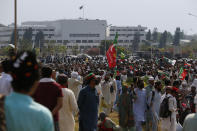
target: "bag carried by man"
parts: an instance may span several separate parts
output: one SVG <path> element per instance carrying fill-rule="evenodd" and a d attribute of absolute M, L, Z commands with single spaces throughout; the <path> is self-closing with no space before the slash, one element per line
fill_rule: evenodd
<path fill-rule="evenodd" d="M 162 118 L 166 118 L 170 116 L 171 116 L 171 111 L 169 109 L 169 98 L 171 97 L 165 97 L 160 106 L 159 116 Z"/>

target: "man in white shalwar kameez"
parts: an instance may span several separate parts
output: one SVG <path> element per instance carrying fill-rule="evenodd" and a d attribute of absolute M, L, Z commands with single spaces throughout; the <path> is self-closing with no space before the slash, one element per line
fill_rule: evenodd
<path fill-rule="evenodd" d="M 167 93 L 166 97 L 169 97 L 169 104 L 168 102 L 169 106 L 169 111 L 171 111 L 171 116 L 170 116 L 166 118 L 162 118 L 161 121 L 161 127 L 162 131 L 176 131 L 176 126 L 177 120 L 176 122 L 177 108 L 177 103 L 176 98 L 172 95 L 177 92 L 172 88 L 174 87 L 167 87 L 166 89 L 166 93 Z"/>
<path fill-rule="evenodd" d="M 60 111 L 59 114 L 60 114 L 59 117 L 59 121 L 60 131 L 74 131 L 75 127 L 75 122 L 73 114 L 74 113 L 75 115 L 78 110 L 78 108 L 76 100 L 74 94 L 70 89 L 64 88 L 62 90 L 64 98 L 63 96 L 63 106 Z"/>
<path fill-rule="evenodd" d="M 109 80 L 109 76 L 105 76 L 105 81 L 102 81 L 101 84 L 102 93 L 104 98 L 105 103 L 107 104 L 107 108 L 104 108 L 104 113 L 105 111 L 106 115 L 109 115 L 111 111 L 111 105 L 110 107 L 111 103 L 111 99 L 110 90 L 111 84 Z"/>
<path fill-rule="evenodd" d="M 61 85 L 62 89 L 63 97 L 63 107 L 60 109 L 59 114 L 59 123 L 60 131 L 74 131 L 75 127 L 75 122 L 73 113 L 74 114 L 76 114 L 78 111 L 78 107 L 74 94 L 70 89 L 66 88 L 67 84 L 67 76 L 63 74 L 62 74 L 57 77 L 57 82 Z"/>
<path fill-rule="evenodd" d="M 77 81 L 78 73 L 76 72 L 72 72 L 71 74 L 71 78 L 68 79 L 68 88 L 72 90 L 75 96 L 76 101 L 78 99 L 79 91 L 80 93 L 79 85 L 83 84 L 83 82 L 78 80 Z"/>
<path fill-rule="evenodd" d="M 113 74 L 111 74 L 111 81 L 110 84 L 112 89 L 113 87 L 113 92 L 110 92 L 111 98 L 111 109 L 112 109 L 116 99 L 117 87 L 116 81 L 113 77 Z"/>

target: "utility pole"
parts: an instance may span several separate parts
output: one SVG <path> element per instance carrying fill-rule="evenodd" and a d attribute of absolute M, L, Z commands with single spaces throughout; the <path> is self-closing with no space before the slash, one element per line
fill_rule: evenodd
<path fill-rule="evenodd" d="M 15 17 L 14 21 L 15 20 L 14 24 L 15 22 L 14 31 L 14 41 L 15 49 L 15 53 L 17 53 L 17 0 L 15 0 L 15 4 L 14 2 L 15 8 L 14 12 L 15 16 Z"/>

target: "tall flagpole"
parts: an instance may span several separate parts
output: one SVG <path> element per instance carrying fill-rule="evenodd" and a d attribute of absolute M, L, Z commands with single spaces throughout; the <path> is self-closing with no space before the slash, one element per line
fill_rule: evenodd
<path fill-rule="evenodd" d="M 85 6 L 83 4 L 83 19 L 85 19 L 84 16 L 84 10 Z"/>
<path fill-rule="evenodd" d="M 17 50 L 17 0 L 15 0 L 14 6 L 15 4 L 15 10 L 14 11 L 15 17 L 14 22 L 15 20 L 14 24 L 15 22 L 14 31 L 14 39 L 15 51 L 16 54 Z"/>

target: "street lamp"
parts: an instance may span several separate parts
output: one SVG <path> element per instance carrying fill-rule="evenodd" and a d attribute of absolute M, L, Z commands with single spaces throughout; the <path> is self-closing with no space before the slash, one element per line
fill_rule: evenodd
<path fill-rule="evenodd" d="M 15 20 L 14 24 L 15 22 L 14 33 L 14 39 L 15 51 L 16 54 L 17 50 L 17 0 L 15 0 L 14 5 L 15 10 L 14 11 L 15 17 L 14 22 Z"/>
<path fill-rule="evenodd" d="M 197 18 L 197 15 L 190 13 L 187 14 L 189 15 Z"/>
<path fill-rule="evenodd" d="M 107 48 L 106 50 L 107 46 L 106 48 L 106 42 L 107 32 L 107 28 L 113 25 L 111 24 L 107 25 L 103 24 L 105 27 L 105 54 L 106 56 L 106 52 Z"/>

